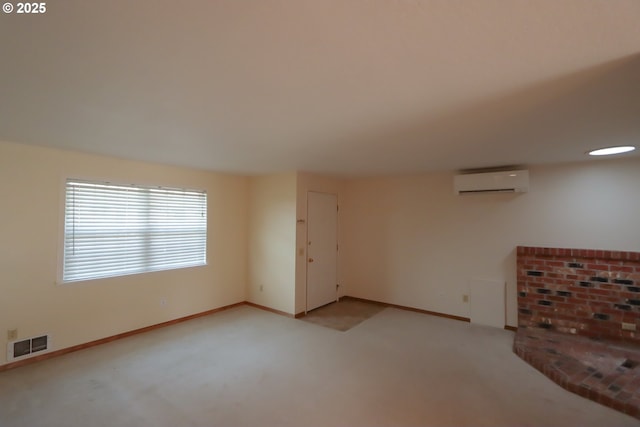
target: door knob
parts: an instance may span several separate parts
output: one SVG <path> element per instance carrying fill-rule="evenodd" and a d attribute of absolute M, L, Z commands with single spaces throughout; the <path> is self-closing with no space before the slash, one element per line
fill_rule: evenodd
<path fill-rule="evenodd" d="M 308 261 L 310 263 L 314 262 L 314 259 L 313 258 L 309 258 Z"/>

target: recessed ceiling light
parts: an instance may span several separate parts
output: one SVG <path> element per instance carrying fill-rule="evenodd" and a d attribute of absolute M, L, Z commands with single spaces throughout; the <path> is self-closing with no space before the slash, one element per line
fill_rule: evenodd
<path fill-rule="evenodd" d="M 632 146 L 617 146 L 613 147 L 610 147 L 593 150 L 588 152 L 589 155 L 596 156 L 600 156 L 617 154 L 629 152 L 635 150 L 636 147 Z"/>

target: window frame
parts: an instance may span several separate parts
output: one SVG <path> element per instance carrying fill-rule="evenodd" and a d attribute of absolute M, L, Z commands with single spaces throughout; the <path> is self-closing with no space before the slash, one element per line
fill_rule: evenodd
<path fill-rule="evenodd" d="M 56 284 L 61 285 L 67 285 L 85 282 L 94 282 L 106 279 L 116 279 L 128 276 L 191 268 L 205 267 L 209 265 L 209 253 L 208 249 L 209 233 L 209 200 L 208 193 L 205 189 L 192 187 L 188 188 L 184 187 L 161 185 L 156 184 L 123 182 L 107 179 L 68 177 L 61 178 L 59 234 L 58 269 Z M 200 193 L 204 198 L 202 207 L 204 211 L 204 241 L 202 257 L 202 262 L 197 264 L 170 266 L 147 268 L 142 271 L 134 271 L 100 275 L 95 277 L 65 278 L 65 251 L 67 247 L 66 222 L 67 202 L 67 187 L 69 183 L 84 183 L 117 187 L 128 187 L 146 190 L 156 189 L 174 191 L 183 191 Z M 149 223 L 144 230 L 150 231 Z"/>

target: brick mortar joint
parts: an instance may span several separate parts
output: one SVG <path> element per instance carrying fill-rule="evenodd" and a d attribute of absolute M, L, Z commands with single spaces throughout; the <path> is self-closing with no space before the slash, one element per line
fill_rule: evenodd
<path fill-rule="evenodd" d="M 518 256 L 528 257 L 533 256 L 533 257 L 554 258 L 558 257 L 571 258 L 596 259 L 603 259 L 615 261 L 640 261 L 640 252 L 611 250 L 593 249 L 561 248 L 540 247 L 528 246 L 518 246 L 516 252 Z"/>

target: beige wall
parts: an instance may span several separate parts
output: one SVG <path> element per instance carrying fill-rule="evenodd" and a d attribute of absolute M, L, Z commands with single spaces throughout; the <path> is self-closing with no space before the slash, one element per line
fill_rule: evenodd
<path fill-rule="evenodd" d="M 247 236 L 247 212 L 248 178 L 124 160 L 32 146 L 0 142 L 0 239 L 0 349 L 6 348 L 8 329 L 19 328 L 19 339 L 51 332 L 55 350 L 239 302 L 245 300 Z M 208 196 L 208 266 L 135 275 L 67 284 L 56 284 L 61 237 L 64 181 L 67 177 L 91 178 L 107 180 L 206 189 Z M 6 363 L 6 353 L 3 349 L 0 353 L 0 364 Z M 167 305 L 161 306 L 160 299 L 166 299 Z"/>
<path fill-rule="evenodd" d="M 346 293 L 350 295 L 460 316 L 469 317 L 469 306 L 461 298 L 469 292 L 468 281 L 474 278 L 507 281 L 507 325 L 517 325 L 515 257 L 515 246 L 523 245 L 639 251 L 640 247 L 640 228 L 638 221 L 640 210 L 640 158 L 530 168 L 530 193 L 516 195 L 510 194 L 457 196 L 452 193 L 452 173 L 438 173 L 390 178 L 355 179 L 347 181 L 342 206 Z"/>
<path fill-rule="evenodd" d="M 247 293 L 248 301 L 288 313 L 294 314 L 295 278 L 296 209 L 296 173 L 284 173 L 264 176 L 252 177 L 250 181 L 249 224 L 249 277 Z"/>
<path fill-rule="evenodd" d="M 296 245 L 297 249 L 295 273 L 295 312 L 300 313 L 304 312 L 306 308 L 306 280 L 307 258 L 306 252 L 307 244 L 307 195 L 308 191 L 336 194 L 340 205 L 344 190 L 345 180 L 340 179 L 333 177 L 309 173 L 301 172 L 297 174 L 297 219 L 302 221 L 297 222 L 296 235 Z M 341 286 L 338 292 L 339 296 L 345 295 L 345 289 L 342 285 L 344 270 L 345 267 L 342 261 L 341 252 L 338 252 L 337 269 L 337 281 Z M 340 212 L 338 214 L 338 244 L 342 245 L 342 216 Z"/>
<path fill-rule="evenodd" d="M 287 173 L 248 178 L 10 143 L 0 142 L 0 238 L 0 348 L 6 348 L 6 330 L 18 327 L 19 339 L 51 332 L 56 350 L 246 300 L 291 314 L 304 312 L 306 297 L 306 227 L 307 207 L 307 191 L 337 193 L 340 206 L 338 270 L 339 293 L 466 317 L 470 307 L 461 300 L 473 278 L 507 281 L 507 324 L 516 325 L 515 246 L 523 245 L 640 251 L 640 190 L 640 159 L 604 160 L 595 162 L 531 168 L 531 188 L 529 194 L 454 196 L 451 173 L 343 180 L 309 173 Z M 207 189 L 209 207 L 208 266 L 57 285 L 61 239 L 64 179 L 71 177 Z M 5 351 L 0 351 L 0 364 L 6 363 Z"/>

